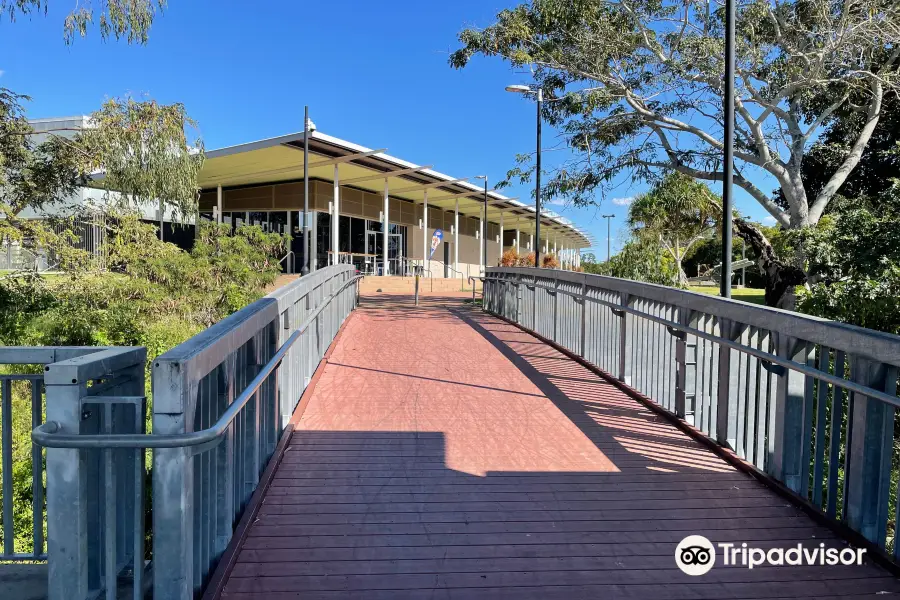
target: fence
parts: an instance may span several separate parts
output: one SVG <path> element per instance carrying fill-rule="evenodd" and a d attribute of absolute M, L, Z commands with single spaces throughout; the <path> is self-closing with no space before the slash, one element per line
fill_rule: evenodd
<path fill-rule="evenodd" d="M 105 247 L 107 222 L 104 214 L 96 211 L 84 211 L 70 219 L 52 219 L 45 222 L 49 229 L 58 236 L 63 236 L 72 248 L 87 252 L 98 268 L 105 268 L 107 256 Z M 60 258 L 51 250 L 35 247 L 29 243 L 23 244 L 6 238 L 0 241 L 0 270 L 34 270 L 41 272 L 58 270 Z"/>
<path fill-rule="evenodd" d="M 32 442 L 30 466 L 32 500 L 31 507 L 32 549 L 30 553 L 14 552 L 14 543 L 17 538 L 13 516 L 13 423 L 17 421 L 17 410 L 28 409 L 31 428 L 39 426 L 44 418 L 45 396 L 47 419 L 70 431 L 82 434 L 109 433 L 143 433 L 146 415 L 144 403 L 144 370 L 146 351 L 141 348 L 64 347 L 52 348 L 28 347 L 0 347 L 0 365 L 30 365 L 41 368 L 39 374 L 0 374 L 2 394 L 3 521 L 4 549 L 1 561 L 42 561 L 50 558 L 48 572 L 54 597 L 77 597 L 79 581 L 59 580 L 67 571 L 66 562 L 72 559 L 72 544 L 81 550 L 78 558 L 84 558 L 84 590 L 101 588 L 103 579 L 115 581 L 121 574 L 132 573 L 139 586 L 142 569 L 134 569 L 135 564 L 142 566 L 144 533 L 142 520 L 133 520 L 143 512 L 143 453 L 132 450 L 129 455 L 114 455 L 94 449 L 74 453 L 70 450 L 51 449 L 46 452 L 46 476 L 48 482 L 67 482 L 71 485 L 48 484 L 46 491 L 47 548 L 44 552 L 44 460 L 41 446 Z M 28 382 L 28 390 L 19 389 L 18 402 L 13 403 L 15 382 Z M 65 536 L 75 531 L 81 533 L 77 541 Z"/>
<path fill-rule="evenodd" d="M 116 573 L 101 569 L 103 578 L 89 568 L 104 554 L 107 563 L 127 568 L 129 557 L 119 554 L 123 543 L 112 541 L 143 527 L 143 513 L 131 505 L 121 521 L 107 516 L 97 528 L 105 532 L 102 543 L 90 545 L 81 515 L 89 509 L 88 499 L 78 480 L 51 469 L 51 457 L 58 455 L 79 465 L 87 452 L 98 450 L 103 452 L 108 485 L 103 489 L 103 505 L 116 506 L 121 494 L 116 468 L 147 448 L 153 449 L 152 496 L 152 583 L 154 598 L 192 598 L 202 590 L 230 538 L 289 419 L 322 356 L 357 301 L 355 269 L 345 264 L 318 270 L 248 306 L 153 361 L 152 434 L 146 435 L 141 431 L 121 432 L 114 427 L 86 431 L 77 427 L 79 398 L 84 403 L 84 389 L 71 388 L 59 403 L 61 407 L 33 432 L 33 439 L 48 448 L 47 484 L 50 495 L 69 498 L 68 523 L 57 518 L 63 508 L 48 503 L 49 530 L 50 600 L 87 598 L 104 591 L 108 599 L 116 598 Z M 138 568 L 132 593 L 137 600 L 143 592 Z M 135 397 L 107 397 L 107 403 L 128 403 Z M 74 386 L 85 374 L 67 371 Z M 54 546 L 54 540 L 61 540 L 67 545 Z"/>
<path fill-rule="evenodd" d="M 785 486 L 830 517 L 839 520 L 898 558 L 900 545 L 894 543 L 893 529 L 899 519 L 892 461 L 894 451 L 900 337 L 804 315 L 662 286 L 587 274 L 535 268 L 489 268 L 485 282 L 484 308 L 551 340 L 612 375 L 709 436 Z"/>

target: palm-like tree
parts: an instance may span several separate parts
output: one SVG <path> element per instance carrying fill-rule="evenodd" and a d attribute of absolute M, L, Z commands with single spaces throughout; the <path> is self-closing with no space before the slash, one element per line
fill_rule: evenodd
<path fill-rule="evenodd" d="M 668 175 L 648 192 L 638 196 L 629 208 L 628 223 L 635 235 L 649 240 L 658 240 L 663 249 L 675 260 L 678 284 L 686 284 L 687 277 L 682 268 L 684 258 L 693 246 L 714 231 L 717 218 L 721 211 L 721 204 L 717 196 L 706 186 L 683 174 L 673 173 Z"/>

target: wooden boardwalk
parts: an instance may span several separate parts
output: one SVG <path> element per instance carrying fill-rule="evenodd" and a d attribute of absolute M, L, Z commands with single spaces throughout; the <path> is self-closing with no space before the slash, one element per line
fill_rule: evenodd
<path fill-rule="evenodd" d="M 900 592 L 898 581 L 876 566 L 723 567 L 721 556 L 708 574 L 692 578 L 676 568 L 675 545 L 689 534 L 758 547 L 845 547 L 837 537 L 752 478 L 736 470 L 651 411 L 592 372 L 526 333 L 462 304 L 459 298 L 428 298 L 416 309 L 407 297 L 368 297 L 350 318 L 323 371 L 224 584 L 223 599 L 417 599 L 784 598 L 881 597 Z"/>

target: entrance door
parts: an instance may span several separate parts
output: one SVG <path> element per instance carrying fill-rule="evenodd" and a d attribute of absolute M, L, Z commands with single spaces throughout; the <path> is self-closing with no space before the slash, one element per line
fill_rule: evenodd
<path fill-rule="evenodd" d="M 450 243 L 445 241 L 443 244 L 444 250 L 444 278 L 449 278 L 450 276 L 449 268 L 450 258 Z"/>

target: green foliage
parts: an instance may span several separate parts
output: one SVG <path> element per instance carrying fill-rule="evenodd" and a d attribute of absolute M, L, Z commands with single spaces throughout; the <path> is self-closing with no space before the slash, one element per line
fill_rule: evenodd
<path fill-rule="evenodd" d="M 229 227 L 208 223 L 200 224 L 194 247 L 190 253 L 159 239 L 156 227 L 139 221 L 133 214 L 111 220 L 108 262 L 110 272 L 76 271 L 49 280 L 32 272 L 16 273 L 0 278 L 0 345 L 134 345 L 147 347 L 149 363 L 156 357 L 261 296 L 281 272 L 278 260 L 285 252 L 286 240 L 282 235 L 263 232 L 260 227 L 241 227 L 232 235 Z M 13 466 L 16 549 L 22 552 L 31 551 L 31 439 L 30 393 L 16 381 L 13 398 L 14 440 Z"/>
<path fill-rule="evenodd" d="M 705 181 L 722 180 L 722 132 L 724 7 L 699 0 L 530 0 L 498 13 L 494 23 L 483 29 L 467 28 L 459 34 L 460 48 L 450 55 L 450 66 L 463 68 L 477 55 L 502 58 L 518 71 L 529 70 L 546 99 L 542 115 L 558 129 L 571 150 L 571 159 L 559 167 L 546 184 L 547 196 L 564 195 L 577 204 L 591 204 L 624 177 L 654 182 L 672 169 Z M 878 124 L 882 100 L 900 87 L 897 67 L 900 38 L 900 6 L 880 0 L 858 0 L 847 4 L 822 0 L 753 0 L 741 4 L 737 10 L 736 75 L 735 181 L 783 225 L 794 229 L 816 223 L 848 173 L 855 168 L 859 152 L 848 152 L 839 166 L 830 165 L 815 201 L 808 201 L 801 170 L 802 159 L 831 115 L 840 110 L 859 112 L 864 123 Z M 743 174 L 755 169 L 776 181 L 786 199 L 785 211 Z M 871 128 L 863 127 L 843 146 L 864 149 L 870 140 Z M 509 172 L 509 177 L 529 178 L 532 157 L 524 157 L 523 164 Z"/>
<path fill-rule="evenodd" d="M 582 262 L 584 272 L 665 285 L 672 285 L 677 279 L 676 267 L 674 261 L 670 255 L 664 255 L 657 244 L 638 238 L 634 238 L 626 243 L 623 248 L 606 263 Z"/>
<path fill-rule="evenodd" d="M 830 319 L 900 335 L 900 264 L 888 259 L 884 259 L 881 268 L 867 277 L 850 278 L 834 282 L 821 282 L 813 285 L 809 291 L 801 293 L 799 307 L 801 311 Z"/>
<path fill-rule="evenodd" d="M 189 117 L 181 104 L 161 105 L 153 101 L 138 102 L 130 98 L 107 100 L 100 109 L 91 115 L 91 126 L 78 134 L 72 142 L 86 158 L 83 168 L 86 173 L 101 169 L 104 175 L 94 185 L 120 193 L 119 198 L 137 204 L 155 201 L 172 208 L 181 216 L 194 216 L 198 193 L 197 178 L 203 163 L 203 145 L 200 139 L 188 140 L 185 128 L 196 128 L 196 123 Z"/>
<path fill-rule="evenodd" d="M 837 211 L 823 219 L 818 228 L 792 234 L 795 242 L 809 257 L 812 286 L 801 294 L 799 308 L 805 312 L 869 328 L 900 334 L 900 219 L 896 210 L 900 199 L 896 188 L 892 188 L 877 201 L 859 202 L 858 207 Z"/>
<path fill-rule="evenodd" d="M 90 2 L 85 5 L 77 2 L 75 8 L 65 19 L 63 33 L 67 43 L 73 43 L 76 33 L 82 37 L 86 35 L 89 27 L 96 21 L 104 40 L 113 37 L 118 40 L 124 38 L 130 43 L 147 43 L 150 26 L 158 11 L 161 12 L 166 6 L 167 0 L 95 0 L 94 5 L 99 5 L 99 10 L 94 10 Z M 28 16 L 32 14 L 47 13 L 49 0 L 0 0 L 0 18 L 6 16 L 12 21 L 19 15 Z"/>
<path fill-rule="evenodd" d="M 648 192 L 637 196 L 629 207 L 628 222 L 634 235 L 650 244 L 655 243 L 662 246 L 674 261 L 679 282 L 684 283 L 687 277 L 682 266 L 683 259 L 693 246 L 711 233 L 716 223 L 715 218 L 721 211 L 720 202 L 708 187 L 685 175 L 676 172 L 668 174 Z"/>
<path fill-rule="evenodd" d="M 184 339 L 258 298 L 266 287 L 272 284 L 280 271 L 278 259 L 286 250 L 286 238 L 279 234 L 265 233 L 258 227 L 240 227 L 232 236 L 229 227 L 208 223 L 200 224 L 193 250 L 187 252 L 170 243 L 159 241 L 157 229 L 129 214 L 112 222 L 108 252 L 109 273 L 74 273 L 51 283 L 33 275 L 13 276 L 0 282 L 0 329 L 6 345 L 143 345 L 145 340 L 160 348 L 166 346 L 158 340 Z M 174 330 L 182 331 L 180 335 L 171 335 Z"/>

